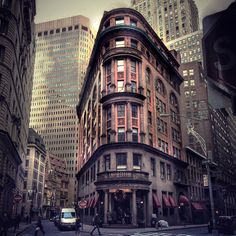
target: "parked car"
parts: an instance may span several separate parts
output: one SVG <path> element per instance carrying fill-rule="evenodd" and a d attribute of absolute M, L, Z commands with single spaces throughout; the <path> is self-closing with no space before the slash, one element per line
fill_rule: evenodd
<path fill-rule="evenodd" d="M 216 226 L 215 227 L 218 232 L 221 233 L 228 235 L 233 234 L 236 229 L 236 216 L 219 216 L 216 222 Z M 211 233 L 212 233 L 213 225 L 213 223 L 211 219 L 208 224 L 208 232 Z"/>
<path fill-rule="evenodd" d="M 76 212 L 74 208 L 62 208 L 60 212 L 59 219 L 58 227 L 60 230 L 67 229 L 75 229 L 76 223 Z"/>

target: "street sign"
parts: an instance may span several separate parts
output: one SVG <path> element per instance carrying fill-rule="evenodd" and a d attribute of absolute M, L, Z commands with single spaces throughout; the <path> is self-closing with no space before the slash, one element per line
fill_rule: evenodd
<path fill-rule="evenodd" d="M 18 203 L 22 201 L 22 196 L 18 194 L 17 193 L 14 197 L 14 201 Z"/>
<path fill-rule="evenodd" d="M 87 207 L 87 200 L 83 199 L 79 201 L 78 204 L 79 208 L 83 209 Z"/>

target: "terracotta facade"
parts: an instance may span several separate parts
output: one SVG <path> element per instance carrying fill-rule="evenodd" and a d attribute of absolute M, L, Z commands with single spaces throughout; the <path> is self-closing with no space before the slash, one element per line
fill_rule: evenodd
<path fill-rule="evenodd" d="M 81 93 L 80 101 L 77 107 L 77 112 L 79 120 L 79 171 L 77 175 L 79 194 L 79 199 L 87 198 L 88 204 L 84 219 L 88 222 L 92 222 L 92 218 L 96 210 L 101 215 L 104 224 L 111 223 L 124 223 L 136 225 L 150 225 L 152 213 L 157 213 L 158 218 L 166 219 L 171 225 L 181 220 L 178 208 L 179 201 L 182 195 L 187 199 L 187 186 L 189 185 L 186 174 L 186 168 L 187 164 L 182 149 L 180 121 L 178 117 L 180 95 L 179 90 L 182 79 L 177 70 L 179 66 L 176 53 L 168 50 L 146 21 L 141 14 L 131 9 L 121 8 L 104 13 L 97 36 Z"/>

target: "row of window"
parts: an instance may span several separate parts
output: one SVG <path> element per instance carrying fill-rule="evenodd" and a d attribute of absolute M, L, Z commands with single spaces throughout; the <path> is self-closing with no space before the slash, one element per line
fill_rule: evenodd
<path fill-rule="evenodd" d="M 108 153 L 108 155 L 104 155 L 102 161 L 102 165 L 104 168 L 102 171 L 100 168 L 100 160 L 97 161 L 97 170 L 95 163 L 81 178 L 81 182 L 82 186 L 86 184 L 87 185 L 91 182 L 93 182 L 96 178 L 96 173 L 102 172 L 105 171 L 112 171 L 111 166 L 111 157 Z M 116 171 L 124 171 L 128 170 L 128 162 L 127 153 L 116 153 Z M 165 180 L 172 181 L 173 178 L 172 169 L 171 165 L 166 163 L 162 161 L 160 161 L 160 178 Z M 132 170 L 137 171 L 141 171 L 145 165 L 143 160 L 142 159 L 142 155 L 138 153 L 133 153 L 132 160 Z M 150 165 L 151 171 L 150 175 L 156 177 L 157 175 L 157 164 L 155 158 L 150 158 Z"/>
<path fill-rule="evenodd" d="M 74 30 L 78 30 L 79 29 L 79 25 L 74 25 L 76 26 L 72 26 L 60 28 L 49 30 L 51 31 L 38 32 L 37 36 L 39 37 L 44 36 L 51 35 L 63 32 L 72 31 L 74 28 Z M 92 36 L 93 37 L 92 33 L 88 28 L 88 27 L 82 25 L 81 28 L 83 30 L 87 32 L 89 31 L 89 32 Z"/>

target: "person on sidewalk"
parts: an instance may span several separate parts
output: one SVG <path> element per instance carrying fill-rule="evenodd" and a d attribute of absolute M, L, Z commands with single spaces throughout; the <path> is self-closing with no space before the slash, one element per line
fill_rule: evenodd
<path fill-rule="evenodd" d="M 93 233 L 95 230 L 96 228 L 98 231 L 99 235 L 101 235 L 101 233 L 99 227 L 100 222 L 100 218 L 97 212 L 96 214 L 93 221 L 94 228 L 93 229 L 90 233 L 90 235 L 93 235 Z"/>
<path fill-rule="evenodd" d="M 75 234 L 78 236 L 80 236 L 80 229 L 82 225 L 81 224 L 80 218 L 78 217 L 77 216 L 76 223 L 76 229 Z"/>
<path fill-rule="evenodd" d="M 19 214 L 15 217 L 14 222 L 14 234 L 18 228 L 19 230 L 19 225 L 21 221 L 21 216 Z"/>
<path fill-rule="evenodd" d="M 34 236 L 38 236 L 42 234 L 45 235 L 45 232 L 42 224 L 41 217 L 38 217 L 38 218 L 35 231 Z"/>

